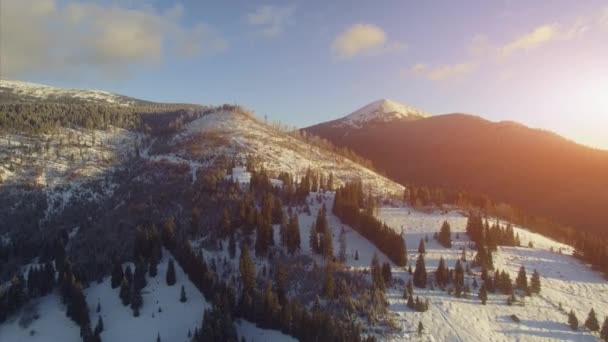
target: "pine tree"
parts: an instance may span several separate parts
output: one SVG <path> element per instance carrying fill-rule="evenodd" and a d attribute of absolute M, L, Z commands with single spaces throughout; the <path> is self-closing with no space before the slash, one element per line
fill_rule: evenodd
<path fill-rule="evenodd" d="M 578 324 L 579 326 L 578 320 L 574 312 L 571 310 L 568 316 L 568 323 L 569 325 L 572 330 L 578 330 Z"/>
<path fill-rule="evenodd" d="M 346 239 L 346 235 L 344 231 L 342 231 L 339 237 L 339 244 L 340 250 L 339 248 L 338 258 L 341 263 L 345 263 L 347 259 L 347 250 Z"/>
<path fill-rule="evenodd" d="M 135 289 L 133 289 L 133 291 L 131 295 L 131 309 L 132 307 L 134 317 L 139 317 L 140 313 L 140 310 L 143 304 L 143 298 L 140 291 Z"/>
<path fill-rule="evenodd" d="M 420 254 L 424 254 L 426 253 L 425 244 L 423 239 L 420 239 L 419 245 L 418 248 L 418 253 Z"/>
<path fill-rule="evenodd" d="M 444 258 L 441 255 L 438 265 L 438 269 L 437 267 L 435 278 L 440 287 L 441 287 L 445 286 L 448 282 L 448 271 L 446 267 Z"/>
<path fill-rule="evenodd" d="M 166 274 L 166 282 L 168 286 L 173 286 L 176 282 L 176 276 L 174 262 L 171 258 L 168 263 L 168 268 Z"/>
<path fill-rule="evenodd" d="M 414 298 L 413 300 L 413 295 L 409 294 L 411 295 L 408 296 L 407 307 L 413 309 L 415 308 Z"/>
<path fill-rule="evenodd" d="M 392 270 L 389 262 L 385 262 L 382 266 L 382 273 L 385 284 L 389 284 L 392 280 Z"/>
<path fill-rule="evenodd" d="M 111 286 L 113 289 L 118 287 L 120 286 L 123 279 L 124 275 L 122 267 L 118 261 L 113 262 L 113 268 L 111 276 Z"/>
<path fill-rule="evenodd" d="M 250 257 L 249 252 L 249 247 L 245 244 L 241 244 L 241 253 L 239 265 L 239 268 L 243 286 L 243 292 L 247 294 L 252 294 L 255 287 L 255 267 Z"/>
<path fill-rule="evenodd" d="M 481 285 L 479 293 L 479 297 L 482 303 L 482 305 L 486 305 L 486 304 L 488 297 L 488 292 L 485 283 Z"/>
<path fill-rule="evenodd" d="M 230 233 L 229 244 L 229 254 L 231 259 L 234 259 L 236 255 L 236 243 L 234 233 L 232 233 L 231 235 Z"/>
<path fill-rule="evenodd" d="M 603 339 L 608 342 L 608 317 L 606 317 L 603 324 L 602 328 L 600 332 L 600 338 Z"/>
<path fill-rule="evenodd" d="M 587 318 L 585 322 L 585 327 L 591 331 L 598 331 L 600 327 L 599 328 L 599 323 L 595 313 L 594 309 L 592 308 L 589 313 Z"/>
<path fill-rule="evenodd" d="M 424 329 L 423 323 L 420 321 L 418 325 L 418 329 L 417 330 L 419 335 L 421 335 L 423 333 Z"/>
<path fill-rule="evenodd" d="M 333 266 L 331 262 L 328 262 L 326 267 L 325 270 L 325 277 L 324 281 L 323 292 L 326 298 L 330 299 L 334 298 L 335 286 L 335 284 Z"/>
<path fill-rule="evenodd" d="M 423 254 L 420 254 L 417 261 L 416 266 L 413 277 L 413 282 L 415 286 L 421 288 L 425 288 L 426 286 L 427 279 L 427 275 L 425 263 Z"/>
<path fill-rule="evenodd" d="M 98 321 L 94 330 L 94 335 L 98 335 L 97 336 L 104 330 L 103 320 L 101 316 L 99 316 Z"/>
<path fill-rule="evenodd" d="M 184 286 L 182 284 L 180 292 L 180 302 L 184 303 L 188 300 L 187 299 Z"/>
<path fill-rule="evenodd" d="M 161 342 L 160 334 L 158 333 L 157 335 L 156 342 Z"/>
<path fill-rule="evenodd" d="M 96 308 L 96 313 L 100 313 L 101 309 L 101 306 L 99 301 L 98 300 L 98 304 Z"/>
<path fill-rule="evenodd" d="M 522 290 L 527 290 L 528 286 L 527 281 L 527 277 L 525 267 L 522 265 L 519 270 L 518 275 L 516 279 L 516 287 Z"/>
<path fill-rule="evenodd" d="M 539 294 L 541 290 L 541 287 L 540 276 L 536 269 L 535 269 L 531 278 L 530 284 L 531 292 L 534 293 Z"/>
<path fill-rule="evenodd" d="M 313 223 L 310 230 L 309 241 L 309 246 L 313 254 L 315 253 L 319 253 L 319 247 L 318 234 L 317 227 L 316 223 Z"/>
<path fill-rule="evenodd" d="M 384 277 L 383 277 L 381 268 L 377 254 L 374 253 L 372 260 L 371 267 L 371 271 L 372 279 L 374 287 L 383 291 L 384 291 L 385 287 Z"/>
<path fill-rule="evenodd" d="M 451 228 L 448 222 L 444 221 L 437 237 L 437 240 L 446 248 L 451 248 L 452 244 L 451 239 Z"/>
<path fill-rule="evenodd" d="M 407 285 L 406 289 L 409 296 L 413 296 L 414 291 L 413 287 L 413 283 L 411 278 L 410 278 Z"/>
<path fill-rule="evenodd" d="M 358 250 L 355 250 L 355 256 L 354 258 L 357 262 L 359 259 L 359 255 Z"/>
<path fill-rule="evenodd" d="M 124 306 L 125 306 L 129 305 L 131 300 L 130 289 L 130 285 L 127 280 L 128 279 L 124 278 L 121 284 L 119 296 Z"/>

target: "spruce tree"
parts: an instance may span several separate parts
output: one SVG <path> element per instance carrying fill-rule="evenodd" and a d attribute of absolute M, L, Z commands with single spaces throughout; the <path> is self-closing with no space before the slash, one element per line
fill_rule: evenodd
<path fill-rule="evenodd" d="M 534 293 L 539 294 L 541 290 L 541 287 L 540 276 L 537 270 L 534 270 L 534 272 L 531 278 L 530 284 L 531 292 Z"/>
<path fill-rule="evenodd" d="M 407 307 L 413 309 L 415 308 L 415 304 L 414 302 L 413 295 L 410 294 L 408 297 L 407 303 Z"/>
<path fill-rule="evenodd" d="M 418 249 L 418 253 L 420 254 L 424 254 L 426 253 L 425 244 L 424 240 L 422 239 L 421 238 L 419 244 Z"/>
<path fill-rule="evenodd" d="M 234 233 L 232 233 L 230 234 L 229 243 L 229 254 L 231 259 L 234 259 L 236 255 L 236 243 Z"/>
<path fill-rule="evenodd" d="M 413 282 L 415 286 L 421 288 L 425 288 L 426 286 L 427 279 L 427 275 L 425 263 L 423 254 L 420 254 L 417 261 L 416 266 L 413 277 Z"/>
<path fill-rule="evenodd" d="M 168 263 L 168 268 L 166 274 L 166 282 L 168 286 L 172 286 L 175 285 L 176 281 L 176 276 L 174 262 L 171 258 Z"/>
<path fill-rule="evenodd" d="M 328 262 L 326 267 L 325 270 L 325 277 L 324 281 L 323 292 L 326 298 L 330 299 L 334 299 L 335 285 L 333 266 L 331 262 Z"/>
<path fill-rule="evenodd" d="M 481 286 L 479 293 L 479 297 L 482 303 L 482 305 L 486 305 L 487 300 L 488 298 L 488 294 L 487 289 L 485 284 L 484 282 Z"/>
<path fill-rule="evenodd" d="M 418 334 L 421 335 L 423 333 L 424 329 L 423 323 L 420 321 L 418 325 Z"/>
<path fill-rule="evenodd" d="M 519 270 L 518 275 L 516 279 L 516 287 L 522 290 L 527 290 L 528 288 L 527 277 L 525 267 L 522 265 Z"/>
<path fill-rule="evenodd" d="M 94 330 L 94 335 L 98 335 L 97 336 L 104 330 L 103 320 L 101 316 L 99 316 L 98 321 Z"/>
<path fill-rule="evenodd" d="M 182 284 L 180 292 L 180 302 L 184 303 L 188 300 L 187 299 L 184 286 Z"/>
<path fill-rule="evenodd" d="M 249 249 L 247 244 L 241 244 L 241 254 L 239 264 L 239 269 L 242 281 L 243 287 L 243 292 L 248 294 L 252 294 L 255 287 L 255 267 L 250 257 L 249 253 Z"/>
<path fill-rule="evenodd" d="M 119 296 L 124 306 L 125 306 L 129 305 L 131 300 L 130 289 L 130 285 L 127 280 L 128 279 L 123 279 L 122 283 L 121 284 Z"/>
<path fill-rule="evenodd" d="M 585 322 L 585 327 L 591 331 L 598 331 L 600 327 L 599 328 L 599 323 L 595 313 L 594 309 L 592 308 L 589 313 L 587 318 Z"/>
<path fill-rule="evenodd" d="M 578 330 L 578 324 L 579 326 L 578 320 L 573 310 L 571 310 L 568 316 L 568 323 L 571 329 L 574 330 Z"/>
<path fill-rule="evenodd" d="M 111 276 L 111 286 L 113 289 L 118 287 L 120 286 L 124 276 L 123 270 L 121 264 L 117 261 L 116 260 L 113 264 L 113 268 Z"/>
<path fill-rule="evenodd" d="M 608 342 L 608 316 L 607 316 L 604 321 L 602 328 L 600 332 L 600 338 L 603 339 Z"/>

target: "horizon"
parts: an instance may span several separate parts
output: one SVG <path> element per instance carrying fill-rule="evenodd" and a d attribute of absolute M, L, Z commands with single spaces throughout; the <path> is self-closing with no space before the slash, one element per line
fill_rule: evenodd
<path fill-rule="evenodd" d="M 466 5 L 440 1 L 423 4 L 409 4 L 393 1 L 350 8 L 346 2 L 327 4 L 320 2 L 276 4 L 237 1 L 235 6 L 187 1 L 177 5 L 166 1 L 152 1 L 144 4 L 130 1 L 105 1 L 37 0 L 26 5 L 16 0 L 3 1 L 0 16 L 0 74 L 3 78 L 20 80 L 65 88 L 102 90 L 151 101 L 205 104 L 235 103 L 253 109 L 257 116 L 280 121 L 296 127 L 305 127 L 345 116 L 371 102 L 385 98 L 438 115 L 453 113 L 465 113 L 480 116 L 491 121 L 514 121 L 533 128 L 554 132 L 567 139 L 592 148 L 608 150 L 608 95 L 608 45 L 602 43 L 608 31 L 608 5 L 602 1 L 579 3 L 564 1 L 538 2 L 532 5 L 507 1 L 499 3 L 468 1 Z M 19 42 L 9 38 L 23 37 Z"/>

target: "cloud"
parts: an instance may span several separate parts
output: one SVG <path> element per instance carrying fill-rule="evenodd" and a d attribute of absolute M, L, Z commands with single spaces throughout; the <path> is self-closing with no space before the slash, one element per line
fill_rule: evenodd
<path fill-rule="evenodd" d="M 423 63 L 419 63 L 402 72 L 405 76 L 412 76 L 424 78 L 433 81 L 441 81 L 452 80 L 461 78 L 474 71 L 478 66 L 474 63 L 464 63 L 448 65 L 441 65 L 433 67 Z"/>
<path fill-rule="evenodd" d="M 502 55 L 507 56 L 522 51 L 529 51 L 542 46 L 542 45 L 560 38 L 563 34 L 556 25 L 544 25 L 536 28 L 532 31 L 524 34 L 507 43 L 499 48 L 499 50 Z"/>
<path fill-rule="evenodd" d="M 247 23 L 257 29 L 259 34 L 269 38 L 275 37 L 281 34 L 284 30 L 286 25 L 288 25 L 292 20 L 296 9 L 295 5 L 280 6 L 270 5 L 264 5 L 256 8 L 255 11 L 248 14 L 246 16 Z"/>
<path fill-rule="evenodd" d="M 397 42 L 389 42 L 386 33 L 378 26 L 371 24 L 355 24 L 337 36 L 333 42 L 331 48 L 334 55 L 341 59 L 348 59 L 363 54 L 377 54 L 392 51 L 400 50 L 406 47 L 404 44 Z"/>
<path fill-rule="evenodd" d="M 103 6 L 93 3 L 70 2 L 60 7 L 55 0 L 2 0 L 2 10 L 0 16 L 0 72 L 3 76 L 16 77 L 28 74 L 51 73 L 58 74 L 88 72 L 98 73 L 104 76 L 123 75 L 130 67 L 145 64 L 158 64 L 168 55 L 184 58 L 207 54 L 216 53 L 225 49 L 227 45 L 223 38 L 208 26 L 200 22 L 188 27 L 179 23 L 184 9 L 179 5 L 162 12 L 149 7 L 139 8 L 125 8 L 114 5 Z"/>

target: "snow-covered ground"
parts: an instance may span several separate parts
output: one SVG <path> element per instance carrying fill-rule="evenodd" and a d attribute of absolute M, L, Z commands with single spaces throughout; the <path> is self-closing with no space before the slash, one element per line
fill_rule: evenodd
<path fill-rule="evenodd" d="M 401 119 L 416 119 L 425 118 L 431 116 L 432 114 L 421 110 L 386 99 L 382 99 L 373 102 L 359 109 L 339 120 L 334 124 L 337 126 L 350 126 L 355 128 L 359 128 L 364 124 L 370 122 L 388 122 Z"/>
<path fill-rule="evenodd" d="M 56 98 L 71 98 L 83 100 L 83 101 L 99 103 L 99 102 L 117 105 L 126 106 L 133 105 L 134 101 L 122 96 L 104 91 L 80 89 L 66 89 L 28 82 L 4 79 L 0 79 L 0 88 L 5 88 L 0 90 L 0 94 L 7 92 L 17 95 L 32 98 L 36 100 L 46 100 Z"/>
<path fill-rule="evenodd" d="M 5 342 L 78 342 L 82 340 L 79 336 L 80 329 L 71 319 L 66 316 L 64 305 L 61 302 L 58 292 L 56 291 L 51 294 L 42 298 L 31 304 L 33 311 L 38 313 L 38 319 L 33 320 L 29 326 L 25 327 L 20 326 L 19 322 L 22 316 L 21 314 L 12 316 L 8 321 L 0 325 L 0 341 Z"/>
<path fill-rule="evenodd" d="M 507 306 L 505 294 L 490 294 L 487 305 L 481 305 L 477 295 L 478 290 L 472 288 L 468 299 L 457 298 L 437 289 L 415 289 L 415 295 L 430 299 L 431 305 L 430 310 L 424 313 L 417 313 L 407 308 L 406 301 L 402 299 L 403 288 L 394 288 L 387 292 L 391 310 L 399 315 L 404 332 L 389 338 L 395 340 L 419 338 L 416 330 L 419 321 L 426 327 L 421 340 L 441 341 L 597 341 L 596 337 L 585 331 L 572 331 L 567 324 L 567 314 L 571 309 L 575 311 L 582 326 L 590 309 L 594 308 L 601 322 L 608 313 L 608 283 L 602 276 L 571 256 L 572 248 L 516 226 L 514 231 L 519 234 L 524 246 L 531 241 L 535 247 L 501 247 L 494 255 L 495 268 L 509 272 L 513 281 L 521 265 L 525 265 L 529 278 L 535 268 L 541 274 L 542 294 L 522 299 L 523 305 Z M 378 217 L 398 231 L 404 230 L 411 264 L 415 264 L 419 240 L 428 235 L 425 259 L 428 272 L 435 272 L 440 255 L 444 257 L 448 266 L 453 269 L 456 258 L 460 258 L 459 248 L 468 244 L 468 239 L 465 234 L 466 218 L 456 212 L 440 212 L 424 213 L 407 208 L 380 208 Z M 452 230 L 453 247 L 449 249 L 444 248 L 433 240 L 433 234 L 439 230 L 444 219 L 450 223 Z M 471 285 L 474 277 L 481 284 L 478 273 L 472 276 L 467 276 L 465 281 Z M 396 271 L 393 276 L 408 279 L 408 272 Z M 521 320 L 518 324 L 510 318 L 514 313 Z M 472 260 L 472 252 L 467 252 L 467 260 Z M 457 231 L 461 239 L 455 240 Z"/>
<path fill-rule="evenodd" d="M 238 336 L 243 337 L 248 341 L 257 342 L 298 342 L 295 338 L 275 330 L 261 329 L 254 324 L 248 321 L 244 320 L 237 320 L 235 324 Z"/>
<path fill-rule="evenodd" d="M 165 250 L 163 254 L 163 259 L 158 266 L 158 275 L 153 278 L 147 276 L 147 286 L 142 290 L 143 304 L 139 317 L 134 317 L 131 308 L 123 305 L 119 297 L 120 288 L 112 289 L 109 276 L 103 282 L 92 286 L 85 291 L 90 312 L 93 328 L 100 314 L 103 320 L 104 329 L 100 337 L 105 341 L 154 341 L 159 334 L 162 341 L 189 341 L 188 332 L 194 333 L 194 329 L 201 325 L 204 310 L 209 306 L 202 295 L 190 281 L 179 265 L 175 261 L 176 285 L 168 286 L 165 279 L 170 253 Z M 180 303 L 180 289 L 183 284 L 188 300 L 184 303 Z M 97 303 L 101 303 L 101 312 L 96 314 Z"/>
<path fill-rule="evenodd" d="M 186 125 L 184 132 L 175 137 L 172 142 L 177 146 L 188 146 L 181 149 L 178 154 L 183 158 L 196 158 L 200 152 L 210 154 L 230 156 L 237 156 L 244 160 L 246 155 L 251 154 L 261 159 L 266 169 L 273 173 L 289 172 L 297 176 L 303 176 L 309 167 L 314 171 L 320 171 L 328 175 L 333 172 L 336 186 L 342 183 L 359 179 L 377 194 L 401 196 L 403 191 L 402 186 L 354 162 L 330 152 L 308 144 L 287 134 L 281 132 L 261 122 L 250 116 L 234 112 L 222 111 L 206 115 Z"/>

